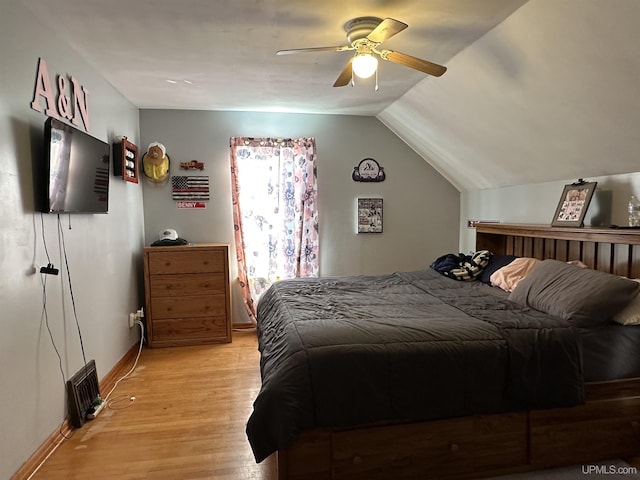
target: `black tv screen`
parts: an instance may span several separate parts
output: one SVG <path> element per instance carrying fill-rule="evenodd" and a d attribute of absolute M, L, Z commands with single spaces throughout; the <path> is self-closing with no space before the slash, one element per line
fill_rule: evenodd
<path fill-rule="evenodd" d="M 48 118 L 45 123 L 45 147 L 44 184 L 45 196 L 41 210 L 48 213 L 108 213 L 110 150 L 109 144 L 98 139 L 57 119 Z"/>

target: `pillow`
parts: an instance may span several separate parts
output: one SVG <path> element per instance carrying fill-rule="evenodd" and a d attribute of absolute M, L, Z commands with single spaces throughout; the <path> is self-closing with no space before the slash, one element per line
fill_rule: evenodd
<path fill-rule="evenodd" d="M 619 312 L 612 318 L 613 321 L 623 325 L 640 325 L 640 293 L 632 299 L 630 303 Z M 633 279 L 635 281 L 640 283 L 640 279 Z"/>
<path fill-rule="evenodd" d="M 541 263 L 541 260 L 533 258 L 524 257 L 520 258 L 517 258 L 507 265 L 499 269 L 491 275 L 490 280 L 491 284 L 500 288 L 505 291 L 510 292 L 539 264 Z"/>
<path fill-rule="evenodd" d="M 509 299 L 522 305 L 528 306 L 554 316 L 562 318 L 579 327 L 592 327 L 606 322 L 633 300 L 640 289 L 639 283 L 614 275 L 586 268 L 582 268 L 555 260 L 544 260 L 526 276 L 510 294 Z"/>
<path fill-rule="evenodd" d="M 490 283 L 490 278 L 493 273 L 499 269 L 509 264 L 518 257 L 513 255 L 492 255 L 487 266 L 485 266 L 480 274 L 477 278 L 480 282 L 488 284 Z"/>
<path fill-rule="evenodd" d="M 517 258 L 506 266 L 499 269 L 491 275 L 490 280 L 491 285 L 496 286 L 510 293 L 524 277 L 536 266 L 542 261 L 534 258 L 523 257 L 521 258 Z M 587 268 L 587 265 L 580 261 L 569 261 L 568 264 L 578 266 L 583 268 Z"/>
<path fill-rule="evenodd" d="M 588 266 L 586 264 L 579 260 L 572 260 L 565 263 L 576 266 L 583 268 L 588 268 Z"/>

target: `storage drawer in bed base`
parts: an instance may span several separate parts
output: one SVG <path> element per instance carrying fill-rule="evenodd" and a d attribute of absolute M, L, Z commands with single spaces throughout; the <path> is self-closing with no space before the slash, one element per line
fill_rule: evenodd
<path fill-rule="evenodd" d="M 291 448 L 278 452 L 278 480 L 346 480 L 419 479 L 458 480 L 486 477 L 610 459 L 640 456 L 640 378 L 587 387 L 587 403 L 574 407 L 459 418 L 401 425 L 394 425 L 352 430 L 315 430 L 303 433 Z"/>
<path fill-rule="evenodd" d="M 293 448 L 279 453 L 279 479 L 297 480 L 322 479 L 348 480 L 357 479 L 367 480 L 431 478 L 436 479 L 455 478 L 460 479 L 477 477 L 477 471 L 493 472 L 496 476 L 505 471 L 513 471 L 517 466 L 528 462 L 528 418 L 526 412 L 491 415 L 353 430 L 333 431 L 317 430 L 303 434 Z"/>
<path fill-rule="evenodd" d="M 626 458 L 640 455 L 640 396 L 622 399 L 598 401 L 569 409 L 555 409 L 530 412 L 531 463 L 540 469 L 560 464 L 576 464 L 616 458 Z"/>

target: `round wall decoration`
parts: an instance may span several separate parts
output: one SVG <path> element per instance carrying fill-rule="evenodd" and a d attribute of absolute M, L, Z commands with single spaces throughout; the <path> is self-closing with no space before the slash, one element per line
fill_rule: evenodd
<path fill-rule="evenodd" d="M 354 181 L 365 182 L 380 182 L 385 180 L 385 175 L 384 168 L 380 166 L 376 160 L 372 158 L 365 158 L 356 166 L 355 166 L 352 174 L 352 178 Z"/>

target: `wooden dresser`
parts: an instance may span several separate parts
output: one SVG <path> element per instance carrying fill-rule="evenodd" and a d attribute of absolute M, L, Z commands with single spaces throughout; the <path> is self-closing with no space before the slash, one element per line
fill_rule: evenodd
<path fill-rule="evenodd" d="M 229 244 L 198 244 L 188 246 L 146 247 L 144 251 L 144 270 L 145 282 L 147 342 L 150 347 L 160 347 L 193 345 L 210 343 L 231 342 L 231 298 L 229 276 Z"/>

